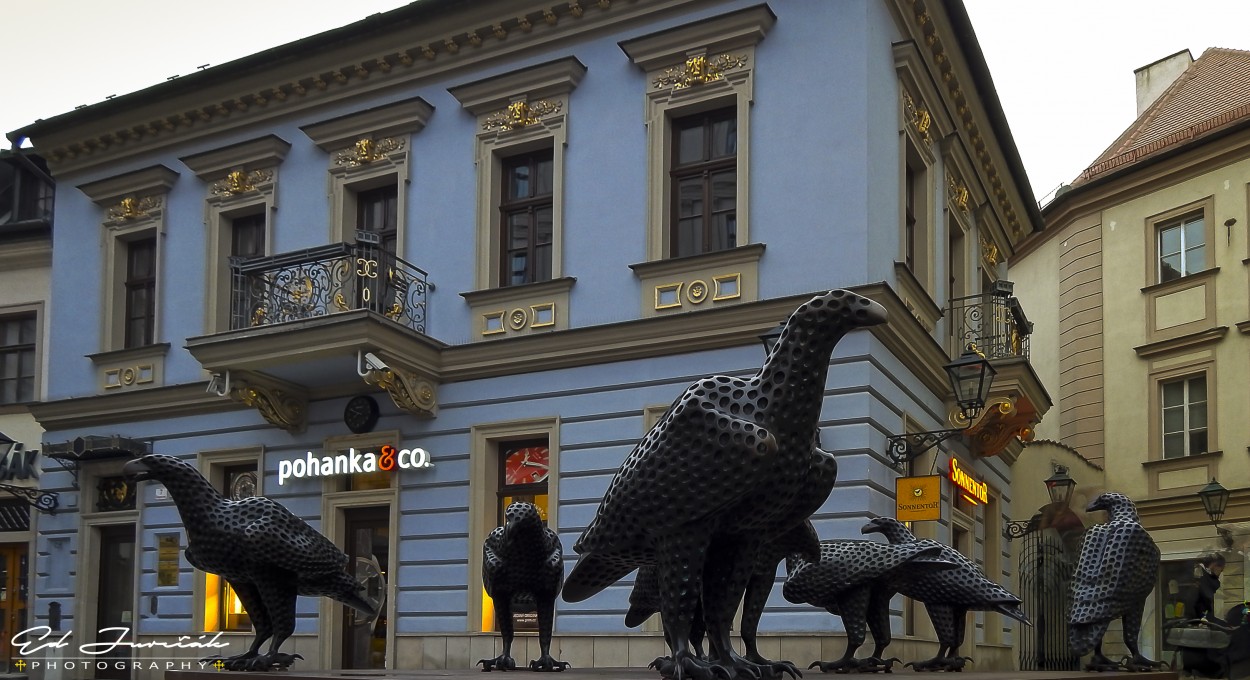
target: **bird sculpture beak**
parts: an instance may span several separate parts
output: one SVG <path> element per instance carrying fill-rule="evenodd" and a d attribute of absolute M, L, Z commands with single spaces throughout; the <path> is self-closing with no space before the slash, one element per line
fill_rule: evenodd
<path fill-rule="evenodd" d="M 135 459 L 126 463 L 122 470 L 124 476 L 128 479 L 134 481 L 143 481 L 152 479 L 151 471 L 141 459 Z"/>
<path fill-rule="evenodd" d="M 864 326 L 869 326 L 887 323 L 888 319 L 888 314 L 886 309 L 880 304 L 874 301 L 868 300 L 867 321 L 861 324 Z"/>
<path fill-rule="evenodd" d="M 879 526 L 875 522 L 870 522 L 861 527 L 861 534 L 866 534 L 870 533 L 879 532 L 880 530 Z"/>

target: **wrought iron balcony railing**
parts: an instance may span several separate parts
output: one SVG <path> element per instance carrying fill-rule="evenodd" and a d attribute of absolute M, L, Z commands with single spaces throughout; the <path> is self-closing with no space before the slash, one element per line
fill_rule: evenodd
<path fill-rule="evenodd" d="M 359 309 L 368 309 L 418 332 L 425 333 L 427 305 L 427 273 L 375 244 L 358 242 L 334 244 L 280 255 L 246 258 L 231 258 L 231 330 L 258 327 Z"/>
<path fill-rule="evenodd" d="M 948 312 L 954 346 L 951 350 L 957 353 L 972 344 L 987 358 L 992 360 L 1018 357 L 1029 358 L 1029 339 L 1033 326 L 1027 319 L 1019 300 L 1012 295 L 1010 282 L 1000 281 L 989 291 L 981 294 L 951 299 Z"/>

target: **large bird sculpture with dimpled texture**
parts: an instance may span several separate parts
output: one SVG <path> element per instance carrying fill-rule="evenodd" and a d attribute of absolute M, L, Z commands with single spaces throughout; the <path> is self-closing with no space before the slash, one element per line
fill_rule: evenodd
<path fill-rule="evenodd" d="M 128 462 L 123 470 L 130 479 L 159 481 L 168 489 L 186 529 L 188 545 L 183 552 L 191 565 L 203 571 L 219 575 L 230 584 L 241 601 L 258 635 L 245 653 L 222 659 L 227 669 L 260 671 L 288 667 L 299 655 L 279 652 L 279 648 L 294 630 L 297 595 L 329 597 L 358 610 L 367 617 L 377 617 L 376 605 L 361 597 L 362 585 L 347 572 L 349 557 L 324 536 L 274 500 L 257 496 L 234 501 L 224 497 L 189 463 L 169 455 L 149 454 Z M 266 640 L 271 640 L 267 653 L 260 654 L 258 650 Z"/>
<path fill-rule="evenodd" d="M 1119 617 L 1123 623 L 1123 640 L 1131 655 L 1124 664 L 1129 671 L 1154 670 L 1162 665 L 1143 656 L 1139 650 L 1138 641 L 1145 603 L 1158 578 L 1160 552 L 1153 540 L 1139 522 L 1135 505 L 1127 496 L 1117 493 L 1102 493 L 1088 505 L 1087 511 L 1104 510 L 1109 513 L 1109 522 L 1092 526 L 1085 534 L 1072 585 L 1072 604 L 1069 616 L 1069 644 L 1072 651 L 1082 656 L 1093 650 L 1093 657 L 1085 669 L 1097 671 L 1117 670 L 1122 666 L 1104 656 L 1101 649 L 1102 639 L 1111 621 Z"/>
<path fill-rule="evenodd" d="M 883 651 L 891 642 L 889 603 L 895 592 L 891 586 L 897 572 L 904 570 L 918 577 L 937 571 L 959 568 L 963 565 L 943 558 L 941 548 L 916 542 L 897 545 L 861 540 L 828 540 L 820 542 L 820 560 L 812 561 L 796 555 L 787 559 L 787 577 L 783 589 L 785 600 L 797 604 L 813 604 L 841 618 L 847 635 L 847 649 L 839 660 L 814 662 L 808 668 L 817 667 L 824 672 L 891 672 L 893 659 L 883 659 Z M 866 639 L 866 629 L 871 629 L 876 646 L 870 658 L 856 659 L 854 654 Z"/>
<path fill-rule="evenodd" d="M 539 629 L 540 658 L 530 662 L 530 669 L 537 671 L 563 671 L 569 663 L 555 660 L 550 654 L 550 648 L 554 617 L 554 603 L 559 593 L 564 573 L 562 547 L 556 533 L 545 525 L 536 505 L 526 502 L 511 502 L 505 510 L 505 525 L 494 529 L 484 541 L 483 584 L 494 603 L 496 624 L 503 641 L 503 651 L 497 658 L 480 660 L 484 670 L 513 670 L 517 667 L 511 655 L 513 636 L 512 607 L 532 605 L 536 609 Z"/>
<path fill-rule="evenodd" d="M 903 570 L 894 571 L 891 586 L 906 596 L 924 603 L 939 639 L 939 652 L 934 658 L 909 664 L 917 670 L 944 671 L 961 671 L 968 659 L 957 654 L 963 642 L 967 612 L 971 610 L 996 611 L 1031 626 L 1030 620 L 1020 608 L 1021 600 L 998 584 L 988 579 L 977 565 L 952 547 L 932 540 L 916 538 L 908 528 L 894 518 L 878 517 L 861 528 L 862 533 L 881 532 L 890 543 L 898 545 L 913 543 L 940 548 L 942 557 L 961 566 L 957 569 L 925 574 Z"/>
<path fill-rule="evenodd" d="M 880 305 L 848 291 L 836 290 L 813 297 L 791 314 L 761 369 L 751 377 L 711 376 L 690 385 L 627 457 L 609 485 L 598 512 L 574 546 L 580 556 L 566 582 L 562 596 L 571 603 L 587 599 L 641 566 L 655 563 L 659 582 L 662 620 L 672 655 L 656 661 L 662 674 L 674 678 L 770 674 L 794 669 L 792 664 L 752 661 L 737 654 L 730 644 L 731 623 L 755 567 L 757 554 L 766 539 L 791 530 L 807 517 L 796 517 L 795 502 L 813 469 L 812 447 L 823 402 L 831 354 L 841 338 L 852 330 L 885 322 L 887 313 Z M 708 633 L 709 659 L 700 660 L 690 650 L 690 628 L 701 602 Z"/>

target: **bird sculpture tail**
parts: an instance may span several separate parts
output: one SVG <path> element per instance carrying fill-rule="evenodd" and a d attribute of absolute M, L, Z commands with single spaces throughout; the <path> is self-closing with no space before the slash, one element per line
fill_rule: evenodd
<path fill-rule="evenodd" d="M 618 559 L 604 558 L 593 552 L 581 555 L 564 583 L 562 594 L 564 600 L 571 603 L 585 600 L 620 580 L 640 565 L 628 563 Z"/>
<path fill-rule="evenodd" d="M 640 568 L 635 578 L 634 587 L 629 596 L 630 607 L 625 617 L 625 626 L 632 628 L 640 625 L 651 616 L 660 610 L 658 574 L 654 566 L 648 565 Z"/>
<path fill-rule="evenodd" d="M 1082 656 L 1092 651 L 1102 638 L 1110 622 L 1109 620 L 1099 622 L 1079 624 L 1070 622 L 1069 629 L 1069 643 L 1070 651 L 1078 656 Z"/>
<path fill-rule="evenodd" d="M 353 608 L 360 612 L 368 618 L 372 618 L 377 616 L 381 602 L 373 602 L 363 596 L 364 586 L 357 581 L 350 575 L 345 572 L 337 572 L 315 581 L 301 582 L 300 589 L 300 594 L 307 595 L 326 596 Z"/>

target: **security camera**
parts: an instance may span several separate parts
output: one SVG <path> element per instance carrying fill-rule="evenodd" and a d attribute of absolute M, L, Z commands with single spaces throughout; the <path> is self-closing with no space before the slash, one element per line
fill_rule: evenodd
<path fill-rule="evenodd" d="M 381 371 L 389 370 L 389 366 L 373 353 L 367 352 L 364 355 L 364 360 L 368 370 Z"/>

